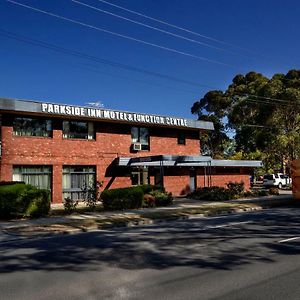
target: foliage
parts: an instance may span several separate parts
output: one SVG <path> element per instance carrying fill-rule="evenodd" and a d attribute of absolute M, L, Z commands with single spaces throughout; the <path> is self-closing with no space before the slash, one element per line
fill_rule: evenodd
<path fill-rule="evenodd" d="M 143 185 L 138 186 L 142 189 L 144 194 L 148 194 L 153 191 L 158 190 L 158 191 L 162 191 L 162 190 L 161 186 L 157 185 L 156 185 L 145 184 Z"/>
<path fill-rule="evenodd" d="M 50 192 L 47 190 L 41 190 L 37 188 L 30 185 L 22 184 L 16 184 L 12 185 L 4 185 L 0 186 L 0 218 L 26 217 L 37 217 L 44 216 L 48 214 L 50 209 Z"/>
<path fill-rule="evenodd" d="M 279 195 L 279 189 L 274 187 L 272 188 L 270 188 L 268 192 L 270 196 L 271 195 Z"/>
<path fill-rule="evenodd" d="M 136 187 L 121 188 L 115 189 L 105 190 L 101 193 L 101 197 L 103 204 L 104 209 L 111 210 L 117 210 L 132 209 L 141 208 L 143 203 L 143 199 L 144 195 L 143 191 L 141 187 L 138 186 Z"/>
<path fill-rule="evenodd" d="M 214 186 L 210 187 L 204 187 L 196 189 L 196 190 L 189 195 L 189 198 L 200 200 L 215 201 L 223 201 L 230 200 L 231 198 L 231 194 L 230 194 L 228 189 L 227 189 L 223 187 Z"/>
<path fill-rule="evenodd" d="M 78 201 L 77 200 L 75 201 L 70 198 L 71 197 L 66 197 L 64 200 L 63 206 L 64 204 L 64 209 L 66 212 L 66 213 L 70 214 L 75 211 L 76 211 L 76 208 L 78 204 Z"/>
<path fill-rule="evenodd" d="M 103 185 L 103 181 L 97 181 L 96 184 L 93 184 L 85 185 L 82 190 L 84 195 L 84 197 L 83 202 L 88 206 L 91 211 L 95 210 L 98 200 L 99 202 L 100 193 L 100 189 Z"/>
<path fill-rule="evenodd" d="M 144 194 L 143 205 L 143 207 L 153 207 L 151 208 L 155 207 L 155 197 L 152 195 L 148 194 Z"/>
<path fill-rule="evenodd" d="M 229 182 L 227 185 L 227 187 L 229 191 L 230 195 L 232 199 L 241 198 L 239 197 L 243 196 L 245 188 L 244 187 L 244 182 L 239 182 L 241 183 L 235 182 Z"/>
<path fill-rule="evenodd" d="M 155 206 L 159 207 L 162 206 L 167 206 L 172 204 L 173 198 L 171 193 L 164 192 L 157 190 L 153 190 L 153 191 L 149 193 L 155 198 Z"/>
<path fill-rule="evenodd" d="M 50 210 L 50 192 L 47 190 L 40 190 L 36 189 L 38 190 L 30 190 L 25 196 L 29 201 L 28 207 L 26 209 L 23 216 L 26 217 L 37 218 L 43 216 L 47 216 Z"/>
<path fill-rule="evenodd" d="M 211 133 L 210 140 L 204 142 L 204 147 L 211 147 L 211 153 L 220 155 L 224 157 L 224 150 L 222 153 L 222 148 L 227 142 L 227 138 L 222 135 L 228 130 L 233 130 L 235 134 L 236 151 L 242 153 L 246 156 L 259 151 L 263 160 L 265 168 L 265 172 L 274 172 L 275 170 L 282 169 L 287 165 L 289 168 L 289 162 L 300 157 L 300 70 L 291 70 L 285 74 L 276 74 L 270 79 L 259 73 L 254 72 L 250 72 L 245 75 L 238 74 L 233 78 L 232 82 L 225 91 L 210 91 L 201 99 L 193 104 L 191 111 L 197 115 L 199 120 L 211 118 L 216 125 L 217 136 L 214 140 Z M 228 123 L 223 125 L 224 121 Z"/>
<path fill-rule="evenodd" d="M 199 188 L 189 195 L 190 198 L 201 200 L 214 201 L 224 201 L 232 199 L 236 199 L 241 197 L 244 196 L 244 182 L 230 182 L 227 184 L 227 188 L 216 186 Z"/>
<path fill-rule="evenodd" d="M 257 195 L 260 196 L 268 196 L 269 195 L 268 190 L 258 190 Z"/>

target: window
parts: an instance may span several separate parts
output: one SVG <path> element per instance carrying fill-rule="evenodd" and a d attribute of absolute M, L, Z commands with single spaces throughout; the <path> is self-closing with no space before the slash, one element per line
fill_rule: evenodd
<path fill-rule="evenodd" d="M 180 145 L 185 145 L 186 143 L 186 137 L 184 132 L 180 131 L 178 132 L 177 143 Z"/>
<path fill-rule="evenodd" d="M 68 197 L 74 200 L 81 200 L 85 198 L 90 191 L 95 189 L 96 177 L 95 166 L 68 166 L 63 168 L 63 199 Z"/>
<path fill-rule="evenodd" d="M 140 127 L 132 127 L 131 129 L 131 133 L 132 143 L 140 143 L 141 145 L 141 149 L 144 150 L 148 150 L 150 149 L 149 140 L 149 130 L 148 128 Z"/>
<path fill-rule="evenodd" d="M 51 190 L 51 180 L 52 168 L 49 166 L 14 166 L 13 169 L 13 181 L 22 181 L 26 183 L 26 184 L 30 184 L 39 188 Z"/>
<path fill-rule="evenodd" d="M 30 136 L 47 137 L 51 137 L 52 135 L 52 122 L 53 121 L 44 119 L 38 118 L 16 117 L 15 116 L 13 123 L 13 134 L 17 136 Z"/>
<path fill-rule="evenodd" d="M 85 139 L 87 139 L 91 140 L 94 139 L 94 124 L 91 122 L 68 121 L 67 121 L 63 121 L 63 138 Z"/>

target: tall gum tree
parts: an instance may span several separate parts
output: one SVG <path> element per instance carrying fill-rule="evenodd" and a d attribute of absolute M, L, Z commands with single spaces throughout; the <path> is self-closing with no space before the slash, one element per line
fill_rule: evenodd
<path fill-rule="evenodd" d="M 261 153 L 261 157 L 264 161 L 266 170 L 271 171 L 281 168 L 292 160 L 300 157 L 300 70 L 291 70 L 285 74 L 276 74 L 270 79 L 259 73 L 254 72 L 250 72 L 245 75 L 238 74 L 233 78 L 232 82 L 225 91 L 210 91 L 201 99 L 193 104 L 191 111 L 196 114 L 200 120 L 211 119 L 222 126 L 216 126 L 216 133 L 212 134 L 207 134 L 202 142 L 208 149 L 212 143 L 214 147 L 211 153 L 216 154 L 220 157 L 225 156 L 224 151 L 228 142 L 228 137 L 225 130 L 234 130 L 235 134 L 234 138 L 236 147 L 236 151 L 242 153 L 243 158 L 253 157 L 253 153 Z M 224 120 L 228 121 L 224 125 Z"/>

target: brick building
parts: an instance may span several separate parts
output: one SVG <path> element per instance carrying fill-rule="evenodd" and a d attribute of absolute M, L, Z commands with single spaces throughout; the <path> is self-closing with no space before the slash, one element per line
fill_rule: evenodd
<path fill-rule="evenodd" d="M 0 181 L 23 181 L 43 188 L 52 189 L 52 203 L 61 203 L 65 197 L 80 199 L 83 193 L 83 187 L 93 185 L 98 181 L 104 181 L 103 188 L 115 188 L 148 183 L 163 185 L 167 190 L 175 195 L 183 195 L 200 186 L 218 185 L 223 187 L 230 181 L 243 181 L 249 188 L 249 176 L 253 168 L 261 166 L 261 161 L 239 161 L 217 160 L 207 156 L 201 156 L 200 149 L 199 135 L 205 130 L 213 130 L 213 124 L 209 122 L 163 116 L 95 108 L 0 98 L 1 130 L 1 148 Z"/>

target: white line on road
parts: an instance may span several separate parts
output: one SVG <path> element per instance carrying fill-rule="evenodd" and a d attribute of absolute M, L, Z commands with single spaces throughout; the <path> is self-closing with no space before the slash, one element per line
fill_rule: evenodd
<path fill-rule="evenodd" d="M 238 225 L 250 223 L 253 221 L 244 221 L 242 222 L 232 222 L 225 224 L 210 226 L 205 227 L 211 229 L 216 228 L 220 228 L 233 226 Z"/>
<path fill-rule="evenodd" d="M 282 240 L 279 241 L 279 243 L 282 243 L 291 241 L 295 240 L 300 239 L 300 236 L 296 237 L 294 237 Z"/>

